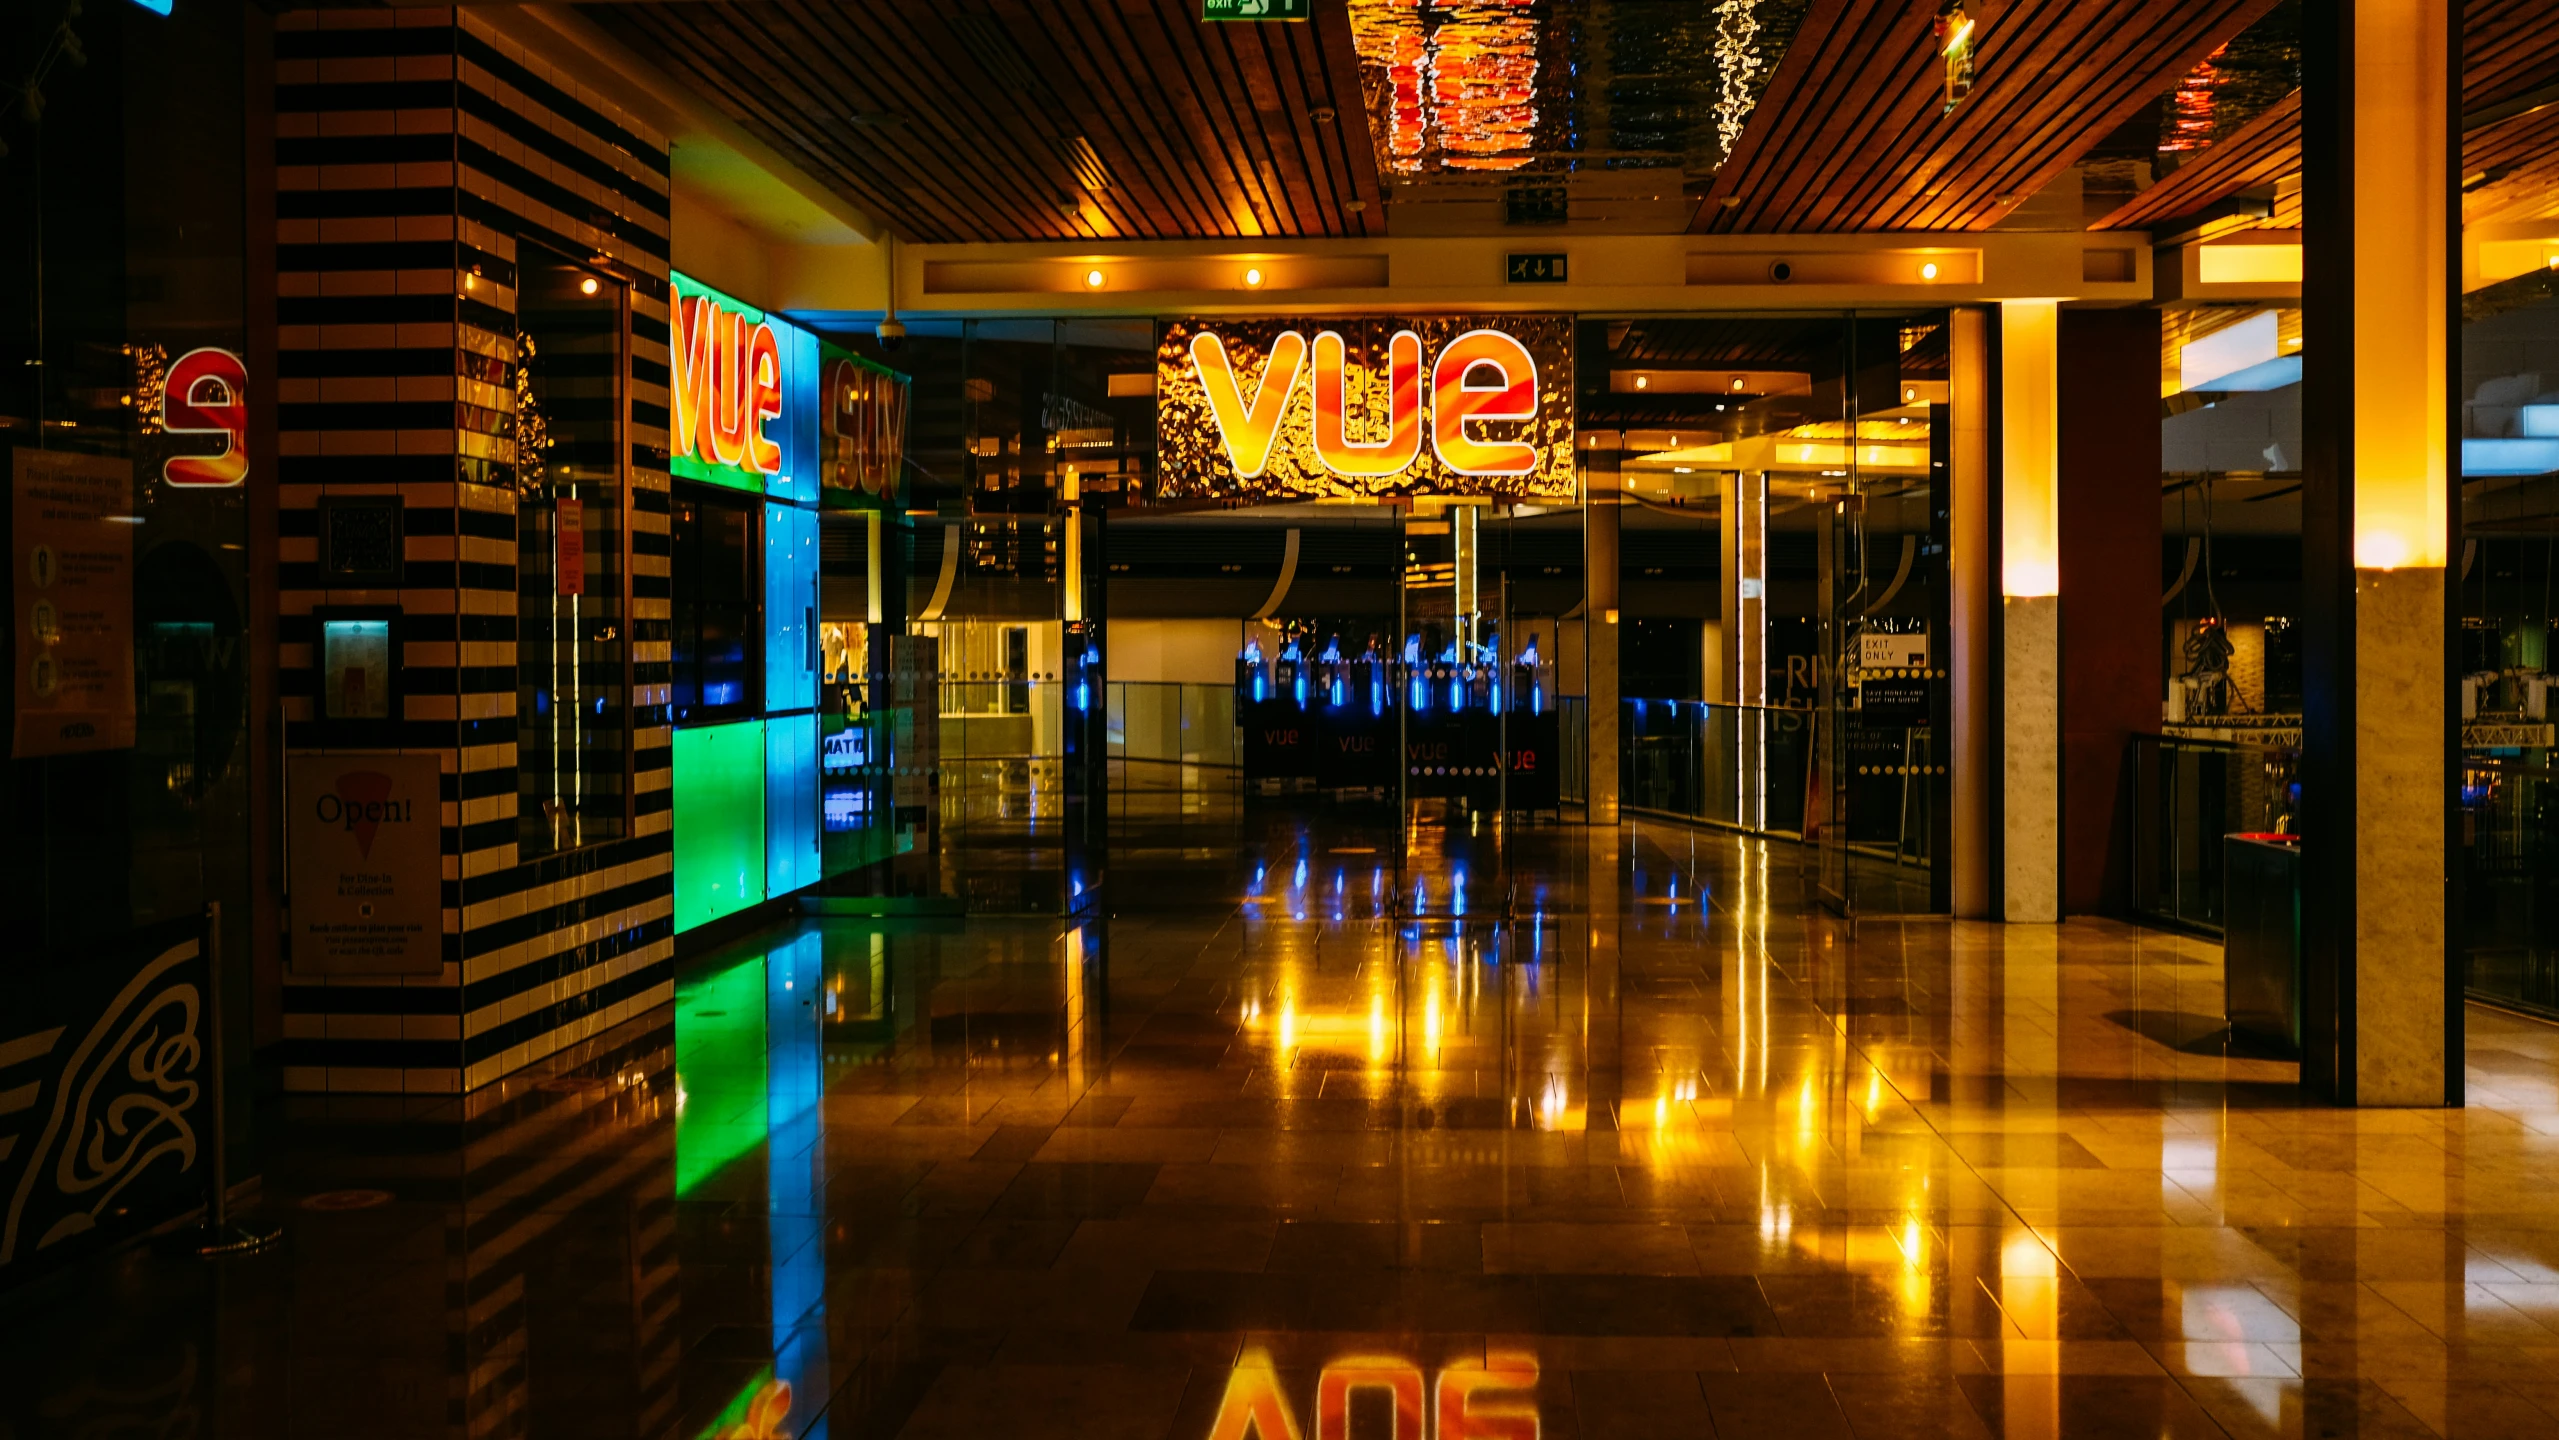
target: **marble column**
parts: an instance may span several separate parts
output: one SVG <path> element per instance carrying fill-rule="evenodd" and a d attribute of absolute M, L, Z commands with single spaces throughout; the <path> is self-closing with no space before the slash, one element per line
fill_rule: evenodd
<path fill-rule="evenodd" d="M 2459 753 L 2449 672 L 2448 558 L 2459 551 L 2451 424 L 2459 302 L 2458 7 L 2449 0 L 2340 0 L 2304 11 L 2304 684 L 2302 895 L 2304 1086 L 2345 1105 L 2432 1106 L 2461 1103 L 2461 970 L 2449 924 L 2452 869 L 2448 825 Z"/>
<path fill-rule="evenodd" d="M 2052 923 L 2060 920 L 2060 785 L 2058 469 L 2058 306 L 2051 301 L 2010 301 L 2000 306 L 2001 730 L 2001 915 L 2010 923 Z"/>

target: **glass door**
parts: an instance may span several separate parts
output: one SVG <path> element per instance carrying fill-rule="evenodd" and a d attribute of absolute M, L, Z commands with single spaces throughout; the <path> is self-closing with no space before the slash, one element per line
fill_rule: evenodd
<path fill-rule="evenodd" d="M 1939 914 L 1950 910 L 1951 890 L 1944 864 L 1950 829 L 1950 771 L 1943 745 L 1948 716 L 1945 460 L 1945 329 L 1942 315 L 1858 319 L 1852 326 L 1850 407 L 1839 465 L 1818 479 L 1808 494 L 1817 509 L 1816 732 L 1813 780 L 1805 824 L 1818 855 L 1822 902 L 1845 916 Z"/>

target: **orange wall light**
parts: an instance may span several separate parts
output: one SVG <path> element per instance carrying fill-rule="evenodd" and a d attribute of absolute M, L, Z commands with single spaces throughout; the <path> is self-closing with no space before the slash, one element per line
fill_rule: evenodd
<path fill-rule="evenodd" d="M 2057 301 L 2027 300 L 2001 304 L 2002 464 L 2002 594 L 2014 598 L 2059 595 L 2058 552 Z"/>
<path fill-rule="evenodd" d="M 2439 0 L 2360 0 L 2355 8 L 2354 143 L 2354 553 L 2359 569 L 2442 567 L 2447 563 L 2447 312 L 2440 283 L 2446 264 L 2447 44 Z"/>

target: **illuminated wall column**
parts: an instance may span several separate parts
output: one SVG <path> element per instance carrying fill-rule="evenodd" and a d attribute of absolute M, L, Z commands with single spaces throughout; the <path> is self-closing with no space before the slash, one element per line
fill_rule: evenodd
<path fill-rule="evenodd" d="M 1952 818 L 1952 913 L 1959 918 L 1984 919 L 1992 915 L 1998 778 L 1994 764 L 1995 704 L 1999 692 L 1993 670 L 1997 583 L 1990 489 L 1990 313 L 1964 307 L 1951 313 L 1947 523 L 1950 614 Z"/>
<path fill-rule="evenodd" d="M 1742 470 L 1723 474 L 1720 495 L 1721 673 L 1711 680 L 1713 696 L 1741 706 L 1765 705 L 1767 696 L 1766 645 L 1768 632 L 1766 594 L 1767 474 L 1763 471 Z M 1738 755 L 1736 815 L 1745 826 L 1764 824 L 1765 788 L 1763 737 L 1756 716 L 1746 710 L 1737 716 Z"/>
<path fill-rule="evenodd" d="M 2013 300 L 2000 306 L 2001 732 L 2001 914 L 2010 923 L 2050 923 L 2060 919 L 2059 856 L 2060 841 L 2059 578 L 2057 303 Z"/>
<path fill-rule="evenodd" d="M 2450 0 L 2343 0 L 2304 12 L 2304 612 L 2303 893 L 2320 901 L 2302 906 L 2304 1085 L 2346 1105 L 2437 1105 L 2461 1102 L 2461 977 L 2448 924 L 2448 825 L 2457 742 L 2448 674 L 2447 557 L 2458 551 L 2458 513 L 2451 503 L 2452 334 L 2458 312 L 2457 10 Z"/>
<path fill-rule="evenodd" d="M 1620 499 L 1617 450 L 1595 450 L 1582 453 L 1586 556 L 1585 646 L 1588 748 L 1587 821 L 1595 825 L 1615 825 L 1619 817 L 1620 719 L 1619 715 Z"/>

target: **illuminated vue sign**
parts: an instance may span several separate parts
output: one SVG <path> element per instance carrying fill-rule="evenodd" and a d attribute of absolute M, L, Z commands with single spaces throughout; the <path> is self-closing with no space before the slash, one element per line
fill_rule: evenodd
<path fill-rule="evenodd" d="M 670 432 L 671 470 L 678 477 L 751 490 L 790 494 L 789 477 L 805 476 L 813 467 L 818 359 L 816 336 L 679 273 L 671 276 L 675 293 L 670 340 L 672 364 Z"/>
<path fill-rule="evenodd" d="M 1158 451 L 1164 491 L 1169 496 L 1476 494 L 1568 500 L 1574 491 L 1571 322 L 1567 316 L 1488 318 L 1446 317 L 1327 320 L 1185 320 L 1164 324 L 1158 338 Z"/>

